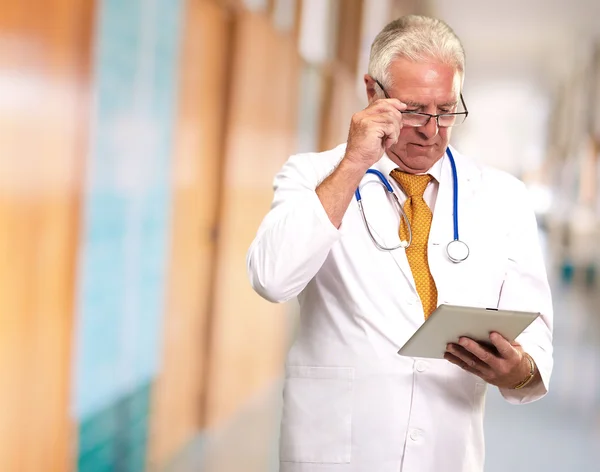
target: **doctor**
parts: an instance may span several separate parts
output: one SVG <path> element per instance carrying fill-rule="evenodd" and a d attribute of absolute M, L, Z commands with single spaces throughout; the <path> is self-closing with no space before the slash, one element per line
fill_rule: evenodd
<path fill-rule="evenodd" d="M 387 25 L 372 44 L 368 74 L 364 78 L 369 105 L 352 117 L 347 143 L 325 152 L 292 156 L 275 178 L 274 202 L 248 252 L 247 261 L 251 284 L 262 297 L 276 303 L 298 297 L 301 311 L 298 335 L 287 357 L 280 445 L 281 472 L 482 472 L 484 464 L 483 415 L 486 387 L 494 384 L 508 402 L 515 404 L 533 402 L 546 394 L 552 369 L 552 304 L 534 216 L 524 185 L 508 174 L 485 167 L 448 146 L 452 128 L 465 120 L 468 113 L 461 93 L 464 77 L 464 50 L 458 38 L 444 22 L 425 17 L 407 15 Z M 542 312 L 541 316 L 513 344 L 494 332 L 490 337 L 495 351 L 466 338 L 447 347 L 446 360 L 413 359 L 396 353 L 435 308 L 441 303 Z M 411 230 L 376 175 L 366 170 L 377 169 L 392 188 L 408 218 Z M 452 259 L 447 243 L 460 238 L 468 249 Z M 368 226 L 363 219 L 357 199 L 357 187 Z"/>

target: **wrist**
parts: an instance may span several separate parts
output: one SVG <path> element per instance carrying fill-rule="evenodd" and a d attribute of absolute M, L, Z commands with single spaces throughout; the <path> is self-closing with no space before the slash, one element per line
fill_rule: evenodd
<path fill-rule="evenodd" d="M 340 228 L 342 221 L 350 203 L 354 197 L 355 192 L 366 172 L 366 168 L 352 161 L 345 155 L 330 175 L 316 187 L 315 192 L 327 214 L 331 222 L 336 228 Z"/>
<path fill-rule="evenodd" d="M 371 165 L 368 159 L 365 159 L 361 154 L 351 150 L 347 150 L 344 157 L 340 163 L 340 165 L 344 165 L 346 169 L 359 173 L 362 177 L 366 171 Z"/>
<path fill-rule="evenodd" d="M 536 374 L 536 367 L 535 363 L 530 355 L 526 353 L 523 353 L 522 365 L 524 364 L 522 380 L 512 388 L 516 390 L 521 389 L 529 385 L 534 378 Z"/>
<path fill-rule="evenodd" d="M 370 167 L 358 158 L 353 157 L 349 154 L 346 154 L 337 167 L 336 171 L 345 175 L 347 180 L 351 181 L 357 184 L 361 181 L 369 167 Z"/>

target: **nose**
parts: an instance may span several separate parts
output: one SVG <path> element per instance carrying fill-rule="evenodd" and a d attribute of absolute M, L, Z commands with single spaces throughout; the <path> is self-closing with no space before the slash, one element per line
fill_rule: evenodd
<path fill-rule="evenodd" d="M 430 139 L 434 137 L 438 134 L 439 130 L 436 117 L 431 117 L 426 125 L 417 128 L 417 131 L 426 139 Z"/>

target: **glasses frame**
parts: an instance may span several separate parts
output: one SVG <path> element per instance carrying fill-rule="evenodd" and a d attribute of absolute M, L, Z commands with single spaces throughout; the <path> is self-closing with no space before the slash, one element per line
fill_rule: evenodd
<path fill-rule="evenodd" d="M 422 127 L 427 126 L 431 119 L 431 118 L 435 118 L 438 128 L 449 128 L 455 126 L 459 126 L 465 122 L 467 118 L 469 113 L 464 100 L 463 96 L 461 91 L 460 96 L 461 103 L 465 111 L 463 112 L 446 113 L 438 114 L 432 114 L 410 111 L 400 111 L 401 114 L 406 114 L 424 116 L 428 117 L 427 121 L 422 125 L 416 126 L 410 125 L 406 125 L 412 127 Z M 457 116 L 459 115 L 463 115 L 464 119 L 459 125 L 445 126 L 441 126 L 439 122 L 439 116 Z M 387 99 L 391 98 L 381 83 L 377 79 L 373 78 L 376 84 L 380 87 L 384 94 Z"/>

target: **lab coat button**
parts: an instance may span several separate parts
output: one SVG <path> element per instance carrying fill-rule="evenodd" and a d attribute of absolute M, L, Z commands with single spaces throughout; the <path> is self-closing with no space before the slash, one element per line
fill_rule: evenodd
<path fill-rule="evenodd" d="M 419 439 L 419 431 L 417 430 L 412 430 L 409 435 L 411 440 L 416 441 Z"/>
<path fill-rule="evenodd" d="M 418 361 L 416 364 L 416 370 L 419 372 L 423 372 L 427 369 L 427 365 L 426 363 L 422 361 Z"/>

